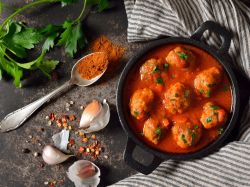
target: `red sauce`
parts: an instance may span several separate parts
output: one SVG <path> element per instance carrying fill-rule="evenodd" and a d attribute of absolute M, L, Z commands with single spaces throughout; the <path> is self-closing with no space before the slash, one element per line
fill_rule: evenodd
<path fill-rule="evenodd" d="M 198 143 L 186 149 L 179 147 L 174 139 L 170 127 L 167 131 L 164 136 L 157 145 L 150 142 L 139 134 L 142 132 L 144 121 L 136 120 L 130 113 L 129 104 L 132 94 L 138 89 L 150 87 L 149 83 L 140 80 L 139 68 L 145 61 L 151 58 L 165 58 L 169 52 L 178 46 L 188 48 L 193 52 L 196 57 L 195 67 L 184 69 L 172 67 L 170 66 L 166 74 L 163 78 L 165 84 L 163 92 L 155 93 L 156 95 L 151 113 L 155 116 L 163 116 L 161 115 L 156 115 L 164 113 L 170 121 L 181 116 L 185 116 L 194 121 L 199 121 L 202 112 L 202 108 L 205 103 L 209 101 L 215 102 L 226 110 L 230 117 L 232 98 L 229 79 L 225 71 L 223 71 L 222 81 L 216 90 L 214 90 L 212 96 L 209 98 L 205 98 L 196 94 L 194 90 L 194 80 L 197 74 L 206 69 L 213 67 L 221 67 L 215 58 L 206 52 L 194 46 L 183 44 L 170 44 L 159 47 L 153 50 L 144 57 L 130 72 L 126 81 L 124 92 L 124 98 L 126 117 L 131 128 L 139 138 L 150 146 L 163 152 L 182 153 L 194 152 L 206 146 L 218 138 L 218 129 L 215 128 L 211 129 L 203 129 L 202 137 Z M 174 115 L 167 112 L 164 107 L 162 101 L 164 97 L 164 93 L 169 87 L 171 85 L 176 82 L 180 82 L 184 84 L 192 90 L 192 98 L 190 107 L 183 113 Z"/>

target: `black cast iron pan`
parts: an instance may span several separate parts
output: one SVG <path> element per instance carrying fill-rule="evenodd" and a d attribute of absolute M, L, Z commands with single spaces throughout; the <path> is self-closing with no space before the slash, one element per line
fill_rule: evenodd
<path fill-rule="evenodd" d="M 124 153 L 124 159 L 127 164 L 131 167 L 140 172 L 144 174 L 148 174 L 152 172 L 162 161 L 170 159 L 177 160 L 181 160 L 194 159 L 206 156 L 221 147 L 232 131 L 235 126 L 239 111 L 239 107 L 240 103 L 239 98 L 239 89 L 238 85 L 237 80 L 231 66 L 230 59 L 228 53 L 231 41 L 231 36 L 230 32 L 216 23 L 211 21 L 207 21 L 202 24 L 192 35 L 190 38 L 175 37 L 171 37 L 154 41 L 149 46 L 133 56 L 127 64 L 123 71 L 119 80 L 117 92 L 117 108 L 120 121 L 123 128 L 128 138 L 126 147 Z M 229 78 L 231 82 L 232 94 L 232 107 L 231 116 L 222 135 L 215 141 L 206 147 L 198 151 L 192 153 L 184 154 L 175 154 L 163 152 L 152 148 L 145 143 L 140 140 L 133 132 L 130 128 L 125 116 L 124 105 L 127 105 L 129 103 L 123 103 L 123 92 L 124 85 L 126 81 L 127 76 L 132 68 L 138 63 L 139 63 L 141 58 L 145 56 L 148 52 L 162 45 L 170 44 L 173 43 L 180 43 L 192 45 L 201 49 L 207 52 L 215 58 L 221 65 L 227 73 Z M 221 36 L 222 42 L 221 47 L 217 50 L 207 45 L 201 41 L 201 39 L 205 31 L 211 31 Z M 150 154 L 152 154 L 154 158 L 152 162 L 148 165 L 143 164 L 133 158 L 133 152 L 136 146 L 139 146 Z"/>

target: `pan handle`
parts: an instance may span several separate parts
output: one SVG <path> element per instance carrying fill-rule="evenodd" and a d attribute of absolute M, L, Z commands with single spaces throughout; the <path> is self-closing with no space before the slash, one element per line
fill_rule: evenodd
<path fill-rule="evenodd" d="M 206 21 L 192 34 L 191 38 L 197 40 L 201 41 L 201 38 L 206 30 L 213 31 L 215 33 L 220 35 L 222 39 L 222 43 L 219 49 L 218 48 L 218 53 L 222 53 L 223 54 L 228 53 L 228 52 L 230 45 L 232 37 L 231 33 L 226 29 L 217 23 L 213 21 Z"/>
<path fill-rule="evenodd" d="M 126 147 L 124 153 L 124 159 L 125 163 L 137 171 L 144 174 L 149 174 L 159 166 L 162 161 L 161 159 L 155 156 L 154 157 L 152 161 L 149 165 L 144 165 L 139 162 L 133 158 L 133 154 L 134 150 L 135 149 L 137 145 L 128 137 Z"/>

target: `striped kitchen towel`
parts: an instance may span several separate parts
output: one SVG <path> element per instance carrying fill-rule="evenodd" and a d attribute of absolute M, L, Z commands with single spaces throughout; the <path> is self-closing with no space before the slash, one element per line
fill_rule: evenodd
<path fill-rule="evenodd" d="M 219 23 L 233 33 L 233 40 L 231 44 L 229 52 L 234 64 L 242 74 L 244 74 L 249 80 L 250 76 L 250 8 L 238 0 L 124 0 L 128 21 L 128 41 L 132 42 L 150 40 L 165 36 L 178 36 L 189 37 L 204 21 L 211 20 Z M 146 186 L 150 187 L 165 186 L 236 186 L 250 186 L 250 101 L 248 95 L 248 102 L 244 103 L 247 105 L 241 119 L 237 124 L 241 128 L 237 140 L 227 144 L 217 152 L 201 159 L 190 161 L 165 161 L 152 173 L 148 175 L 138 174 L 125 179 L 113 185 L 116 186 Z M 220 38 L 208 32 L 204 39 L 208 44 L 218 47 L 220 43 Z"/>

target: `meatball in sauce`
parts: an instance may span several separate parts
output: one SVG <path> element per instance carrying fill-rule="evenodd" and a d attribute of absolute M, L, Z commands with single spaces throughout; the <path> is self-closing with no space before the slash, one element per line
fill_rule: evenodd
<path fill-rule="evenodd" d="M 202 126 L 198 124 L 193 123 L 186 118 L 185 119 L 180 121 L 176 121 L 173 126 L 172 129 L 173 136 L 175 140 L 177 145 L 182 148 L 185 149 L 189 147 L 193 146 L 198 143 L 201 137 L 202 133 Z"/>
<path fill-rule="evenodd" d="M 135 91 L 131 98 L 130 103 L 130 111 L 132 116 L 139 120 L 145 118 L 146 115 L 150 110 L 152 106 L 152 103 L 154 99 L 154 94 L 152 90 L 148 88 L 143 88 L 145 89 L 140 89 Z"/>
<path fill-rule="evenodd" d="M 197 75 L 194 81 L 194 86 L 196 90 L 197 94 L 201 95 L 204 97 L 211 97 L 213 91 L 221 81 L 221 77 L 222 77 L 220 68 L 215 67 L 213 67 L 203 71 Z"/>
<path fill-rule="evenodd" d="M 212 102 L 207 102 L 203 107 L 203 111 L 200 120 L 204 127 L 205 128 L 207 129 L 222 125 L 226 122 L 227 118 L 227 114 L 225 110 L 219 106 L 215 104 Z"/>
<path fill-rule="evenodd" d="M 167 63 L 174 66 L 178 68 L 186 68 L 192 65 L 195 61 L 195 57 L 193 53 L 189 49 L 181 47 L 177 47 L 175 48 L 169 52 L 166 58 Z"/>
<path fill-rule="evenodd" d="M 151 117 L 145 121 L 143 129 L 143 135 L 151 142 L 155 144 L 159 144 L 158 143 L 160 139 L 163 135 L 164 134 L 164 130 L 169 126 L 169 121 L 166 119 L 162 119 L 164 120 L 160 121 L 156 118 L 153 118 Z"/>
<path fill-rule="evenodd" d="M 190 105 L 190 90 L 183 85 L 182 83 L 178 82 L 174 84 L 168 89 L 164 95 L 164 100 L 163 102 L 165 107 L 170 113 L 174 114 L 179 113 L 183 113 Z"/>

